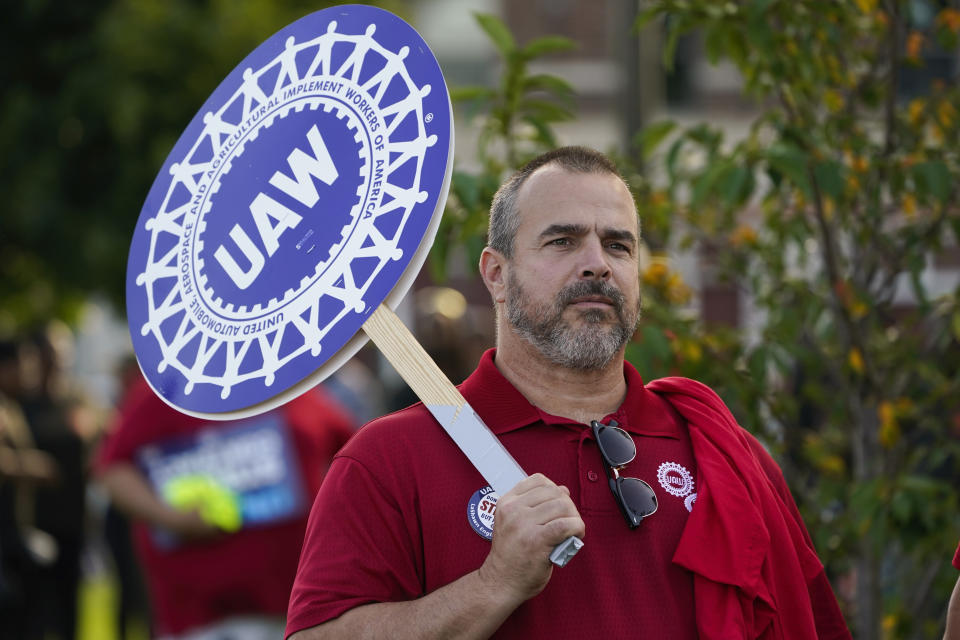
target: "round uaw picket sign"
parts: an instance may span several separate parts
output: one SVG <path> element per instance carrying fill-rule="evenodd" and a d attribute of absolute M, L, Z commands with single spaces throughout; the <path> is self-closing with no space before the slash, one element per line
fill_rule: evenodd
<path fill-rule="evenodd" d="M 240 417 L 272 408 L 313 386 L 355 353 L 367 338 L 358 328 L 381 303 L 395 308 L 417 274 L 434 237 L 449 186 L 453 141 L 450 101 L 439 66 L 419 34 L 390 12 L 367 6 L 346 5 L 315 12 L 284 28 L 253 51 L 210 96 L 174 147 L 147 196 L 131 245 L 127 278 L 127 310 L 135 351 L 148 382 L 168 403 L 187 413 L 217 418 Z"/>
<path fill-rule="evenodd" d="M 474 492 L 468 502 L 467 512 L 468 522 L 475 532 L 486 540 L 492 540 L 496 506 L 499 496 L 489 485 Z"/>

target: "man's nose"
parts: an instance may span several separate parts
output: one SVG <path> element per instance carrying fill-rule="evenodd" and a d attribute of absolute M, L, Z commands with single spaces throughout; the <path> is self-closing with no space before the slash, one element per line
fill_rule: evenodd
<path fill-rule="evenodd" d="M 608 257 L 601 242 L 597 240 L 584 243 L 581 257 L 582 263 L 580 272 L 583 279 L 591 279 L 606 280 L 610 278 L 611 274 L 611 270 L 608 261 Z"/>

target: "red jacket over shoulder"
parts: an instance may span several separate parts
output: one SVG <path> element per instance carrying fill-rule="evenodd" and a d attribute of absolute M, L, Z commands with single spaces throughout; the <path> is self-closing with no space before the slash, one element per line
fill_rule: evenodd
<path fill-rule="evenodd" d="M 700 475 L 698 498 L 675 553 L 674 562 L 693 571 L 697 628 L 701 639 L 744 638 L 808 639 L 813 638 L 851 638 L 817 555 L 778 467 L 753 437 L 739 426 L 721 399 L 708 387 L 693 380 L 673 377 L 650 382 L 646 387 L 666 399 L 686 419 Z"/>

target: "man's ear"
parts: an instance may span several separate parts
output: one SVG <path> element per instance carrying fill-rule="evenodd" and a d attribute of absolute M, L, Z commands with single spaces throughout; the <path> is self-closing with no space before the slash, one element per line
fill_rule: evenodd
<path fill-rule="evenodd" d="M 496 250 L 486 246 L 480 256 L 479 267 L 480 274 L 487 288 L 490 293 L 494 303 L 501 303 L 505 301 L 505 283 L 507 262 L 501 253 Z"/>

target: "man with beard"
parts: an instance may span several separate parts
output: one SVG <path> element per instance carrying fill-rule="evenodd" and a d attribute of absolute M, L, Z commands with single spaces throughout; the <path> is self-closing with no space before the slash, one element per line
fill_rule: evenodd
<path fill-rule="evenodd" d="M 497 193 L 491 211 L 489 242 L 480 259 L 480 272 L 497 310 L 497 348 L 489 351 L 459 389 L 530 476 L 505 495 L 497 497 L 420 404 L 374 421 L 362 429 L 334 460 L 314 506 L 289 607 L 287 629 L 298 640 L 324 638 L 646 637 L 651 638 L 850 638 L 834 596 L 779 469 L 754 438 L 738 427 L 715 393 L 691 380 L 668 379 L 646 386 L 623 354 L 639 317 L 639 224 L 631 193 L 607 157 L 585 148 L 567 147 L 537 157 L 508 180 Z M 563 569 L 554 569 L 548 558 L 553 547 L 572 535 L 584 537 L 586 545 Z"/>

